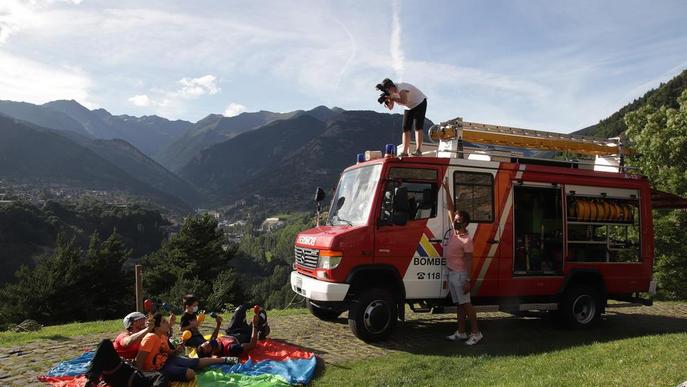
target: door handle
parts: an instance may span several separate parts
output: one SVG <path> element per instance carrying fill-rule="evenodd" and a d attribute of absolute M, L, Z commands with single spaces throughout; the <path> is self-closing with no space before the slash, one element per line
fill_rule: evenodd
<path fill-rule="evenodd" d="M 486 242 L 490 244 L 495 244 L 499 242 L 499 240 L 491 239 Z"/>

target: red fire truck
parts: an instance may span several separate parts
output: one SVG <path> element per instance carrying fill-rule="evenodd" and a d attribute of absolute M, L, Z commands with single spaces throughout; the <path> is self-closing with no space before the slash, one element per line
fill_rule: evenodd
<path fill-rule="evenodd" d="M 451 305 L 447 283 L 448 273 L 442 252 L 450 227 L 441 186 L 447 179 L 456 209 L 467 211 L 473 220 L 468 229 L 474 240 L 471 296 L 478 311 L 551 311 L 573 327 L 587 327 L 598 321 L 610 300 L 652 303 L 640 293 L 655 293 L 655 284 L 652 280 L 653 255 L 652 190 L 646 178 L 630 172 L 622 163 L 626 150 L 619 138 L 606 140 L 580 136 L 465 122 L 459 118 L 430 128 L 430 137 L 439 143 L 420 157 L 398 158 L 372 151 L 342 173 L 325 224 L 299 233 L 295 242 L 295 260 L 291 280 L 292 290 L 306 298 L 310 312 L 322 320 L 333 320 L 347 310 L 349 325 L 356 337 L 368 341 L 384 339 L 404 316 L 406 303 L 415 312 L 447 312 Z M 593 156 L 593 160 L 555 160 L 544 156 L 564 152 Z M 672 198 L 654 193 L 661 206 L 668 207 Z"/>

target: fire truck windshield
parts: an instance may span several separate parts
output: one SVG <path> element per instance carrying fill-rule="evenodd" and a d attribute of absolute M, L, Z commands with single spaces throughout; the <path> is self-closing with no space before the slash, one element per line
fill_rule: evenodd
<path fill-rule="evenodd" d="M 341 225 L 358 226 L 367 224 L 373 200 L 373 194 L 379 180 L 382 166 L 378 163 L 377 165 L 365 166 L 348 171 L 343 174 L 340 180 L 330 208 L 328 223 L 332 225 Z"/>

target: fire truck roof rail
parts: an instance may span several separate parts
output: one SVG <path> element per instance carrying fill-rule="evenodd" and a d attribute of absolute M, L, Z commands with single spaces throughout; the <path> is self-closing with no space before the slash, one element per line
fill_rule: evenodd
<path fill-rule="evenodd" d="M 622 157 L 630 152 L 624 146 L 622 138 L 618 137 L 607 139 L 578 135 L 503 126 L 464 121 L 459 117 L 434 126 L 430 130 L 429 135 L 434 141 L 456 139 L 468 142 L 511 147 L 568 152 L 588 155 L 605 156 L 617 156 Z"/>

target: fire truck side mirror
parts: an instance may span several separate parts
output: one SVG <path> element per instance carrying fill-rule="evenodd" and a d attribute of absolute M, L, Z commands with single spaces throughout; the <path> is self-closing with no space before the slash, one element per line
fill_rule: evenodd
<path fill-rule="evenodd" d="M 325 192 L 324 191 L 321 187 L 317 187 L 316 192 L 315 198 L 315 202 L 319 202 L 323 200 L 325 196 Z"/>

